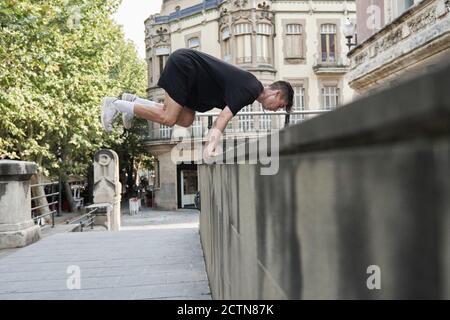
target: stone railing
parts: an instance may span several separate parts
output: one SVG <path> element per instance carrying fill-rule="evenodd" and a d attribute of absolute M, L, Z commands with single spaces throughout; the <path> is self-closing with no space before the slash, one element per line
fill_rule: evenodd
<path fill-rule="evenodd" d="M 336 53 L 338 54 L 314 54 L 314 60 L 313 69 L 316 74 L 326 73 L 345 74 L 348 70 L 349 64 L 349 60 L 346 54 Z"/>
<path fill-rule="evenodd" d="M 281 131 L 279 135 L 279 157 L 272 151 L 272 158 L 279 161 L 278 172 L 273 175 L 260 175 L 265 164 L 222 164 L 202 165 L 198 168 L 201 199 L 200 232 L 212 294 L 215 299 L 450 299 L 450 96 L 448 92 L 450 81 L 450 66 L 441 71 L 424 76 L 361 99 L 334 111 Z"/>

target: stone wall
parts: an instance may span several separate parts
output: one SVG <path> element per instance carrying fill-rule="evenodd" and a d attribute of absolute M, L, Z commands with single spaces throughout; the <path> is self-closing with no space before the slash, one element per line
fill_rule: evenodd
<path fill-rule="evenodd" d="M 199 166 L 201 198 L 200 232 L 212 294 L 215 299 L 415 299 L 423 298 L 450 299 L 450 97 L 448 90 L 450 83 L 450 65 L 441 71 L 418 78 L 356 101 L 349 105 L 280 132 L 280 170 L 275 176 L 260 176 L 261 165 L 242 164 L 204 165 Z M 381 289 L 369 289 L 375 275 L 379 275 Z M 373 273 L 372 268 L 379 268 L 380 273 Z"/>

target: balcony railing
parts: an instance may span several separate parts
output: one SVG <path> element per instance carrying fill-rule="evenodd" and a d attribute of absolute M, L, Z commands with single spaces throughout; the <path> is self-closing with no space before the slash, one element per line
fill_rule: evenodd
<path fill-rule="evenodd" d="M 314 55 L 314 61 L 313 70 L 317 73 L 346 73 L 348 69 L 349 65 L 349 60 L 345 54 L 335 53 L 320 53 Z"/>
<path fill-rule="evenodd" d="M 224 135 L 225 139 L 245 136 L 252 137 L 266 134 L 273 130 L 282 129 L 283 127 L 302 122 L 323 113 L 329 112 L 331 110 L 305 110 L 292 112 L 288 114 L 285 112 L 241 112 L 230 122 L 225 130 Z M 219 114 L 217 111 L 213 113 L 198 113 L 192 126 L 188 128 L 184 128 L 176 127 L 176 129 L 158 125 L 158 127 L 150 129 L 143 140 L 150 142 L 165 141 L 169 140 L 174 141 L 179 141 L 183 139 L 190 138 L 197 140 L 203 140 L 208 133 L 208 129 L 212 127 L 214 121 Z"/>

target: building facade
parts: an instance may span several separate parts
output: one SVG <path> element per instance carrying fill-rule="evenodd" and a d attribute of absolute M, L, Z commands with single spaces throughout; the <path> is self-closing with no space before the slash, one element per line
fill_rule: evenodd
<path fill-rule="evenodd" d="M 164 0 L 160 13 L 149 17 L 146 21 L 146 57 L 148 65 L 148 98 L 162 102 L 165 92 L 156 85 L 170 53 L 180 48 L 190 48 L 210 54 L 251 72 L 266 86 L 277 80 L 289 80 L 294 88 L 294 112 L 312 112 L 316 110 L 331 110 L 353 99 L 353 90 L 349 87 L 345 78 L 348 67 L 346 40 L 342 32 L 342 27 L 347 18 L 355 21 L 356 1 L 286 1 L 234 0 Z M 173 153 L 174 149 L 183 137 L 190 136 L 201 141 L 213 119 L 206 114 L 197 116 L 192 128 L 186 129 L 177 126 L 170 128 L 150 122 L 146 144 L 150 153 L 158 159 L 156 174 L 156 203 L 159 208 L 174 209 L 192 205 L 197 188 L 196 165 L 188 163 L 197 161 L 198 153 Z M 234 118 L 227 128 L 225 138 L 252 137 L 282 128 L 286 121 L 284 114 L 258 114 L 263 108 L 256 102 L 246 107 Z M 313 115 L 293 114 L 289 120 L 291 124 L 306 120 Z"/>
<path fill-rule="evenodd" d="M 390 85 L 440 66 L 444 61 L 450 61 L 450 0 L 377 0 L 363 1 L 357 0 L 357 23 L 358 45 L 348 54 L 351 64 L 348 76 L 349 84 L 357 93 L 367 93 Z"/>

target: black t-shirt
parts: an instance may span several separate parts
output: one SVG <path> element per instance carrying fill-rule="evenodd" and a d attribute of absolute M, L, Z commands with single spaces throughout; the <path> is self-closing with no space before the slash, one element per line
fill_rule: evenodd
<path fill-rule="evenodd" d="M 234 116 L 244 107 L 254 102 L 263 90 L 263 86 L 260 82 L 253 74 L 227 63 L 212 56 L 198 51 L 187 49 L 179 49 L 170 55 L 163 72 L 158 82 L 158 86 L 162 88 L 177 102 L 181 105 L 188 107 L 196 111 L 203 112 L 210 110 L 216 107 L 222 109 L 228 105 Z"/>

